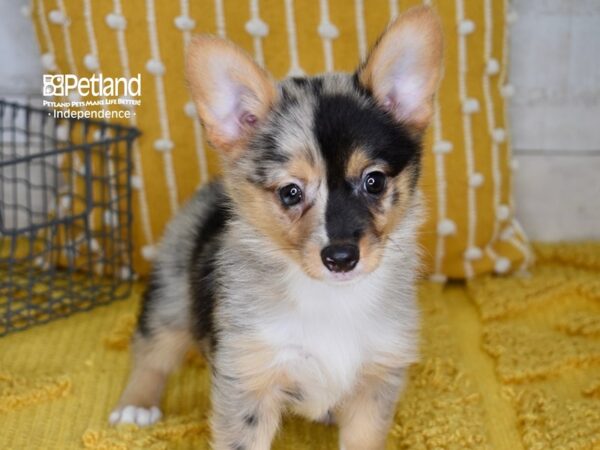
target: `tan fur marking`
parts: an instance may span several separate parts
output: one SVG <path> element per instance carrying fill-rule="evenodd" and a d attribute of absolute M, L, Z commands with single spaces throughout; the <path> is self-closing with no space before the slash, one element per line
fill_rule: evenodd
<path fill-rule="evenodd" d="M 235 347 L 236 360 L 233 373 L 240 377 L 239 381 L 243 386 L 243 390 L 255 393 L 266 393 L 271 390 L 280 375 L 272 369 L 272 362 L 276 355 L 275 349 L 257 339 L 249 338 L 231 344 Z"/>
<path fill-rule="evenodd" d="M 311 164 L 304 155 L 303 156 L 294 158 L 288 165 L 286 169 L 290 176 L 303 180 L 307 184 L 312 183 L 316 183 L 325 176 L 325 167 L 322 166 L 322 163 Z"/>
<path fill-rule="evenodd" d="M 372 162 L 364 151 L 357 149 L 351 155 L 346 168 L 346 179 L 360 179 L 365 168 L 369 166 Z"/>
<path fill-rule="evenodd" d="M 271 239 L 271 241 L 295 260 L 298 260 L 299 243 L 298 236 L 299 238 L 298 228 L 293 221 L 294 217 L 290 217 L 281 207 L 275 191 L 265 190 L 248 182 L 238 182 L 234 189 L 230 190 L 238 207 L 249 222 Z"/>
<path fill-rule="evenodd" d="M 304 249 L 303 253 L 302 266 L 305 271 L 309 276 L 313 278 L 318 279 L 322 278 L 323 265 L 321 257 L 321 247 L 313 242 L 308 242 Z"/>
<path fill-rule="evenodd" d="M 318 210 L 306 204 L 304 212 L 294 208 L 286 210 L 282 207 L 276 190 L 278 186 L 273 186 L 272 190 L 266 190 L 244 180 L 236 180 L 226 179 L 233 197 L 247 219 L 267 236 L 285 253 L 298 263 L 304 266 L 303 252 L 306 244 L 319 222 Z M 305 185 L 317 185 L 324 176 L 324 169 L 319 165 L 312 165 L 303 157 L 299 157 L 292 160 L 286 169 L 290 177 L 302 180 Z"/>
<path fill-rule="evenodd" d="M 174 331 L 163 329 L 151 338 L 145 338 L 139 335 L 134 336 L 133 349 L 133 369 L 130 375 L 128 383 L 118 403 L 119 408 L 129 405 L 139 406 L 148 408 L 159 405 L 166 380 L 168 375 L 181 360 L 191 343 L 191 337 L 187 331 Z"/>
<path fill-rule="evenodd" d="M 370 273 L 378 267 L 383 251 L 382 243 L 372 232 L 368 232 L 359 240 L 359 246 L 360 258 L 366 273 Z"/>
<path fill-rule="evenodd" d="M 391 207 L 385 214 L 376 215 L 375 225 L 379 234 L 381 235 L 382 239 L 386 239 L 389 235 L 397 226 L 401 219 L 404 215 L 408 206 L 407 198 L 412 197 L 410 185 L 413 177 L 413 174 L 411 168 L 407 168 L 401 172 L 395 180 L 394 185 L 395 188 L 399 194 L 400 198 L 399 202 Z M 392 190 L 390 190 L 390 197 L 392 194 Z"/>
<path fill-rule="evenodd" d="M 282 370 L 275 370 L 273 364 L 278 354 L 277 349 L 258 339 L 250 338 L 232 344 L 236 355 L 234 371 L 240 377 L 239 381 L 243 386 L 244 391 L 267 395 L 269 393 L 273 391 L 273 387 L 276 386 L 281 390 L 290 389 L 295 387 L 294 383 L 286 372 Z"/>
<path fill-rule="evenodd" d="M 340 440 L 344 450 L 384 450 L 386 441 L 387 432 L 391 423 L 398 389 L 398 381 L 386 381 L 386 375 L 389 376 L 389 372 L 380 376 L 364 376 L 352 395 L 343 401 L 335 413 L 336 420 L 340 429 Z"/>
<path fill-rule="evenodd" d="M 410 185 L 413 175 L 411 168 L 407 168 L 399 174 L 393 182 L 393 186 L 389 187 L 387 192 L 379 204 L 384 205 L 382 210 L 373 211 L 374 219 L 374 230 L 368 230 L 359 242 L 359 249 L 364 268 L 366 272 L 370 272 L 377 268 L 383 253 L 383 249 L 389 236 L 395 229 L 405 214 L 408 207 L 407 199 L 412 197 L 410 189 Z M 395 205 L 393 202 L 393 193 L 395 188 L 399 194 L 400 200 Z"/>

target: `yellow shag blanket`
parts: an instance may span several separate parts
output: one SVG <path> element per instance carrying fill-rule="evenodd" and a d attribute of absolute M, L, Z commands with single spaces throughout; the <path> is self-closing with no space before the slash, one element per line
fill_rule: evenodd
<path fill-rule="evenodd" d="M 409 385 L 399 406 L 388 444 L 388 449 L 600 449 L 600 242 L 576 245 L 537 245 L 538 265 L 529 275 L 507 278 L 481 278 L 464 285 L 422 285 L 420 298 L 423 311 L 422 362 L 411 369 Z M 0 448 L 5 450 L 38 449 L 208 449 L 209 374 L 200 357 L 192 356 L 170 381 L 163 407 L 166 419 L 148 430 L 126 425 L 111 429 L 105 421 L 125 382 L 129 361 L 127 349 L 140 293 L 139 285 L 130 299 L 0 339 Z M 337 449 L 336 429 L 291 418 L 285 421 L 274 449 Z"/>

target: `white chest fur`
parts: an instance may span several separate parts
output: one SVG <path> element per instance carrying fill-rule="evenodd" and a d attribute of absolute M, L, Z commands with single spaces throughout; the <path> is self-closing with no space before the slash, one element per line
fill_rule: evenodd
<path fill-rule="evenodd" d="M 288 281 L 288 300 L 282 308 L 272 312 L 262 325 L 261 336 L 275 352 L 275 364 L 298 389 L 302 400 L 296 409 L 301 413 L 312 418 L 320 417 L 354 387 L 362 368 L 402 351 L 402 347 L 413 343 L 403 342 L 401 328 L 392 311 L 386 311 L 386 302 L 382 300 L 387 293 L 385 288 L 387 277 L 385 273 L 376 273 L 348 285 L 332 285 L 310 279 L 301 272 L 292 274 Z"/>

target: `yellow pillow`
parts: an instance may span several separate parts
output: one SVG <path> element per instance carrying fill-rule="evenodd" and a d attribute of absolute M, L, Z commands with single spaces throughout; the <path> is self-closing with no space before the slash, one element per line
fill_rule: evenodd
<path fill-rule="evenodd" d="M 146 273 L 165 224 L 197 187 L 219 171 L 216 155 L 207 146 L 184 80 L 183 69 L 185 47 L 193 33 L 208 32 L 232 39 L 268 68 L 276 77 L 353 70 L 392 17 L 422 2 L 385 0 L 260 0 L 239 1 L 209 0 L 188 1 L 116 0 L 109 2 L 32 0 L 32 13 L 42 52 L 42 62 L 48 72 L 91 76 L 95 71 L 114 77 L 142 75 L 142 103 L 129 123 L 140 128 L 143 134 L 134 148 L 134 267 L 137 272 Z M 445 72 L 436 106 L 435 119 L 425 139 L 424 168 L 421 184 L 429 211 L 421 234 L 425 265 L 432 279 L 463 278 L 487 272 L 505 273 L 526 267 L 532 257 L 525 236 L 514 218 L 511 184 L 511 164 L 504 96 L 512 90 L 506 79 L 506 0 L 475 1 L 430 1 L 442 18 L 446 41 Z"/>

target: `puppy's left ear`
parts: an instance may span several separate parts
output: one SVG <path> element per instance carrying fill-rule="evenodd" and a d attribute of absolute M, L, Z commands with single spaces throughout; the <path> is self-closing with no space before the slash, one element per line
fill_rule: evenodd
<path fill-rule="evenodd" d="M 255 63 L 245 51 L 229 41 L 208 35 L 199 35 L 192 40 L 188 48 L 186 64 L 186 75 L 193 99 L 210 141 L 214 146 L 229 158 L 235 157 L 259 124 L 269 112 L 276 98 L 276 87 L 270 75 Z"/>
<path fill-rule="evenodd" d="M 361 84 L 371 91 L 382 108 L 388 110 L 398 121 L 407 125 L 417 133 L 424 131 L 431 119 L 433 112 L 433 97 L 437 89 L 442 70 L 443 38 L 439 19 L 432 9 L 427 7 L 417 7 L 411 9 L 393 21 L 372 50 L 366 62 L 357 72 Z"/>

